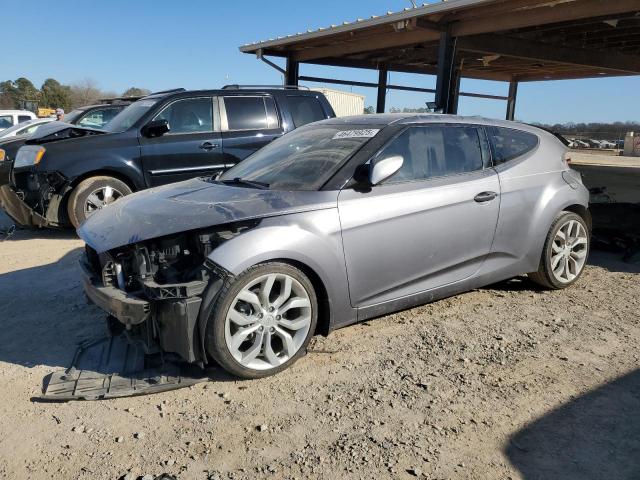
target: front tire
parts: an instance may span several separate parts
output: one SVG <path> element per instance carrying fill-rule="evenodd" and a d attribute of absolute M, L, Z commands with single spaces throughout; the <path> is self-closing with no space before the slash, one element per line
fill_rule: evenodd
<path fill-rule="evenodd" d="M 575 283 L 583 273 L 590 247 L 590 234 L 589 229 L 584 219 L 575 213 L 563 211 L 555 219 L 546 238 L 538 271 L 528 274 L 529 278 L 536 283 L 546 288 L 553 289 L 561 289 L 566 288 Z"/>
<path fill-rule="evenodd" d="M 112 177 L 106 176 L 97 176 L 88 178 L 80 182 L 71 193 L 68 200 L 67 209 L 68 216 L 71 223 L 76 228 L 95 212 L 124 196 L 131 194 L 132 190 L 122 181 Z"/>
<path fill-rule="evenodd" d="M 317 298 L 312 284 L 302 271 L 288 264 L 277 262 L 270 262 L 252 267 L 224 284 L 208 320 L 206 332 L 206 347 L 209 354 L 221 366 L 231 374 L 247 379 L 262 378 L 279 372 L 287 368 L 304 355 L 316 328 L 318 312 Z"/>

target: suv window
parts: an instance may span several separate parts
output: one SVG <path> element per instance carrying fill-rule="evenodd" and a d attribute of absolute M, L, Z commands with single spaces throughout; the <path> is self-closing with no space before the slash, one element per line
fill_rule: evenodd
<path fill-rule="evenodd" d="M 275 103 L 272 97 L 229 96 L 224 98 L 224 102 L 227 120 L 227 126 L 228 130 L 249 130 L 275 128 L 279 126 L 278 116 L 276 110 Z"/>
<path fill-rule="evenodd" d="M 470 126 L 417 126 L 409 128 L 394 139 L 380 152 L 377 158 L 381 158 L 400 154 L 404 160 L 402 168 L 385 183 L 396 183 L 414 180 L 422 180 L 434 177 L 464 173 L 483 169 L 483 159 L 481 146 L 477 128 Z"/>
<path fill-rule="evenodd" d="M 493 160 L 495 164 L 500 164 L 508 161 L 523 155 L 534 149 L 538 144 L 538 137 L 530 133 L 514 129 L 499 127 L 489 127 L 488 132 L 490 137 L 493 154 Z"/>
<path fill-rule="evenodd" d="M 324 111 L 320 102 L 317 98 L 308 96 L 288 96 L 288 101 L 294 125 L 297 128 L 303 125 L 320 120 L 322 120 L 326 118 Z"/>
<path fill-rule="evenodd" d="M 13 120 L 12 116 L 0 116 L 0 128 L 4 129 L 9 128 L 14 125 L 13 124 Z"/>
<path fill-rule="evenodd" d="M 97 109 L 92 111 L 87 115 L 82 118 L 77 124 L 78 126 L 94 128 L 100 128 L 107 124 L 113 118 L 123 109 L 119 108 L 105 108 L 103 109 Z"/>
<path fill-rule="evenodd" d="M 211 97 L 201 97 L 197 98 L 193 98 L 178 100 L 170 104 L 155 117 L 154 120 L 168 120 L 170 128 L 170 134 L 177 134 L 207 132 L 213 131 L 213 101 Z"/>
<path fill-rule="evenodd" d="M 18 118 L 18 123 L 21 123 L 32 120 L 33 118 L 29 116 L 23 115 L 19 115 Z"/>

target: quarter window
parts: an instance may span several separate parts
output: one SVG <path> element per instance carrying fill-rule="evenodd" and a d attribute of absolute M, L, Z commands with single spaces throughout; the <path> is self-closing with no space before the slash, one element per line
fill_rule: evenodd
<path fill-rule="evenodd" d="M 32 120 L 33 118 L 29 116 L 24 115 L 20 115 L 19 117 L 18 115 L 18 123 L 21 123 Z"/>
<path fill-rule="evenodd" d="M 498 127 L 490 127 L 488 130 L 491 142 L 493 153 L 493 159 L 495 164 L 500 164 L 524 155 L 535 148 L 538 144 L 538 137 L 530 133 L 508 128 Z"/>
<path fill-rule="evenodd" d="M 272 97 L 224 96 L 224 102 L 227 120 L 227 126 L 229 130 L 257 130 L 262 129 L 277 128 L 279 124 L 275 103 Z"/>
<path fill-rule="evenodd" d="M 192 98 L 175 101 L 169 105 L 156 116 L 153 120 L 167 120 L 170 127 L 170 133 L 175 134 L 179 134 L 209 132 L 213 131 L 213 105 L 211 97 L 201 97 L 199 98 Z"/>
<path fill-rule="evenodd" d="M 296 128 L 309 123 L 321 120 L 326 118 L 324 111 L 320 102 L 317 98 L 308 96 L 288 96 L 289 105 L 294 125 Z"/>
<path fill-rule="evenodd" d="M 483 166 L 483 159 L 480 141 L 477 128 L 469 126 L 421 126 L 419 127 L 410 127 L 389 143 L 376 158 L 384 158 L 396 155 L 402 156 L 404 161 L 401 169 L 385 183 L 396 183 L 415 180 L 422 180 L 430 178 L 482 170 Z"/>

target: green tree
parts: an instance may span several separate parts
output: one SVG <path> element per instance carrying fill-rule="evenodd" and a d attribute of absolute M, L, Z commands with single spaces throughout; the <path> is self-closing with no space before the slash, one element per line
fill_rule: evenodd
<path fill-rule="evenodd" d="M 40 92 L 33 84 L 30 80 L 24 77 L 20 77 L 14 81 L 14 85 L 18 96 L 18 100 L 25 101 L 35 101 L 39 100 Z"/>
<path fill-rule="evenodd" d="M 147 89 L 135 87 L 131 87 L 123 92 L 122 96 L 125 97 L 139 97 L 148 95 L 152 92 L 151 91 Z"/>
<path fill-rule="evenodd" d="M 13 109 L 18 107 L 17 102 L 17 94 L 16 89 L 12 81 L 8 80 L 6 81 L 0 82 L 0 108 L 7 109 Z"/>
<path fill-rule="evenodd" d="M 374 107 L 372 106 L 368 106 L 364 108 L 364 114 L 374 114 L 376 111 Z"/>
<path fill-rule="evenodd" d="M 48 78 L 44 82 L 41 88 L 41 99 L 40 106 L 51 108 L 62 108 L 68 111 L 71 107 L 71 90 L 69 86 L 62 85 L 56 80 L 52 78 Z"/>

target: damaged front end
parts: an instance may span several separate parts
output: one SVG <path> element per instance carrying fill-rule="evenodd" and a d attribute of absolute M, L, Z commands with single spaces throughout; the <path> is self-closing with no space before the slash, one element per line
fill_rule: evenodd
<path fill-rule="evenodd" d="M 100 253 L 87 246 L 85 256 L 81 261 L 84 274 L 83 282 L 86 295 L 90 301 L 108 313 L 110 327 L 115 335 L 123 329 L 128 337 L 142 345 L 146 353 L 173 352 L 186 361 L 204 366 L 208 361 L 204 344 L 206 323 L 208 316 L 207 308 L 211 306 L 218 292 L 229 273 L 206 259 L 212 250 L 224 242 L 255 226 L 257 221 L 241 222 L 168 236 L 128 245 Z"/>
<path fill-rule="evenodd" d="M 65 225 L 68 221 L 63 206 L 63 200 L 71 189 L 68 180 L 58 172 L 48 173 L 40 173 L 31 170 L 14 172 L 8 182 L 0 186 L 0 206 L 17 224 L 27 227 L 53 227 Z"/>

